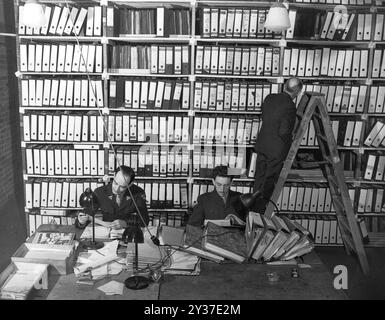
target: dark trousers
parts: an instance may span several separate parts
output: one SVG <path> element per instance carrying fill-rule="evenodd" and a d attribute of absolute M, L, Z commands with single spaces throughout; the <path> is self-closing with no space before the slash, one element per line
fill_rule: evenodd
<path fill-rule="evenodd" d="M 262 192 L 263 198 L 259 199 L 256 203 L 254 210 L 259 213 L 264 213 L 265 209 L 274 190 L 274 188 L 279 176 L 285 159 L 280 159 L 270 158 L 263 154 L 258 153 L 256 164 L 255 176 L 254 189 L 254 193 L 258 190 Z"/>

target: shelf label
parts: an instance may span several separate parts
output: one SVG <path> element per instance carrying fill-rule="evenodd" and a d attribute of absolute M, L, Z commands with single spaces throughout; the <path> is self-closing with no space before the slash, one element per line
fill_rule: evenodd
<path fill-rule="evenodd" d="M 283 84 L 284 82 L 284 78 L 282 77 L 278 77 L 277 79 L 277 83 L 279 83 Z"/>
<path fill-rule="evenodd" d="M 189 75 L 188 78 L 190 82 L 195 82 L 196 80 L 196 76 L 194 75 Z"/>
<path fill-rule="evenodd" d="M 24 148 L 26 147 L 26 142 L 25 141 L 21 141 L 21 147 Z"/>
<path fill-rule="evenodd" d="M 195 116 L 195 111 L 193 110 L 189 110 L 188 112 L 188 116 L 192 116 L 191 117 Z"/>
<path fill-rule="evenodd" d="M 189 39 L 189 43 L 191 46 L 195 46 L 197 41 L 195 38 L 191 38 Z"/>
<path fill-rule="evenodd" d="M 359 154 L 364 154 L 364 148 L 363 147 L 359 147 L 358 151 L 359 149 Z"/>
<path fill-rule="evenodd" d="M 368 48 L 375 48 L 376 44 L 372 41 L 370 41 L 368 45 Z"/>
<path fill-rule="evenodd" d="M 101 43 L 104 44 L 108 44 L 108 38 L 104 36 L 101 38 Z"/>
<path fill-rule="evenodd" d="M 22 76 L 21 72 L 20 71 L 16 71 L 15 74 L 16 77 L 19 78 Z"/>
<path fill-rule="evenodd" d="M 280 39 L 279 42 L 278 41 L 280 47 L 286 47 L 287 46 L 287 42 L 286 39 Z"/>
<path fill-rule="evenodd" d="M 187 150 L 190 151 L 194 150 L 194 145 L 192 144 L 187 144 Z"/>
<path fill-rule="evenodd" d="M 28 181 L 28 174 L 23 174 L 23 177 L 24 181 Z"/>
<path fill-rule="evenodd" d="M 110 143 L 109 142 L 105 142 L 104 141 L 103 146 L 105 149 L 109 149 L 110 145 Z"/>
<path fill-rule="evenodd" d="M 367 120 L 368 118 L 368 114 L 362 114 L 361 117 L 362 120 Z"/>
<path fill-rule="evenodd" d="M 109 115 L 110 113 L 110 112 L 109 108 L 106 107 L 102 109 L 102 113 L 105 115 Z"/>
<path fill-rule="evenodd" d="M 100 5 L 103 6 L 108 6 L 108 0 L 100 0 Z"/>
<path fill-rule="evenodd" d="M 366 85 L 372 85 L 372 79 L 366 79 L 365 82 Z"/>
<path fill-rule="evenodd" d="M 362 184 L 358 181 L 354 181 L 353 184 L 354 187 L 358 187 Z"/>
<path fill-rule="evenodd" d="M 25 113 L 25 108 L 24 107 L 20 107 L 19 110 L 20 113 L 23 114 Z"/>
<path fill-rule="evenodd" d="M 193 177 L 189 177 L 186 179 L 188 184 L 192 184 L 194 179 Z"/>

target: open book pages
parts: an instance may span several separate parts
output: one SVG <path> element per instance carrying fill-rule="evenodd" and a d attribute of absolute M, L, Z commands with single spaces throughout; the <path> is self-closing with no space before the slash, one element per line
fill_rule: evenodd
<path fill-rule="evenodd" d="M 247 252 L 246 243 L 243 232 L 238 229 L 230 229 L 222 227 L 210 222 L 205 226 L 203 242 L 202 243 L 202 247 L 207 250 L 238 263 L 241 263 L 245 261 L 247 256 Z"/>
<path fill-rule="evenodd" d="M 187 252 L 209 260 L 219 263 L 224 261 L 224 258 L 221 256 L 210 252 L 206 250 L 202 247 L 203 234 L 203 230 L 202 228 L 190 225 L 186 225 L 186 231 L 184 243 L 184 248 L 183 250 Z"/>
<path fill-rule="evenodd" d="M 229 214 L 223 219 L 205 219 L 204 224 L 206 226 L 208 222 L 211 222 L 217 225 L 226 227 L 227 226 L 245 226 L 246 224 L 247 223 L 234 214 Z"/>

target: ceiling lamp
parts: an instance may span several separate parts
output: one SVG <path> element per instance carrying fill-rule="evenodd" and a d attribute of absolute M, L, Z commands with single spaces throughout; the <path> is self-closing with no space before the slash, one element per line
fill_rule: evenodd
<path fill-rule="evenodd" d="M 23 10 L 21 23 L 26 26 L 29 27 L 35 28 L 39 28 L 45 25 L 46 25 L 47 21 L 44 11 L 43 6 L 40 4 L 35 0 L 28 0 L 25 4 Z"/>
<path fill-rule="evenodd" d="M 282 32 L 290 28 L 291 24 L 290 23 L 288 11 L 288 3 L 283 3 L 277 2 L 273 4 L 272 4 L 267 15 L 264 26 L 265 28 L 274 32 Z"/>

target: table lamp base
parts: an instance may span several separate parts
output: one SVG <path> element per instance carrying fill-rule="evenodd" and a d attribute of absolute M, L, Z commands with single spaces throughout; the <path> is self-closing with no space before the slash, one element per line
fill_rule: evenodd
<path fill-rule="evenodd" d="M 143 289 L 148 287 L 149 285 L 150 280 L 147 278 L 143 276 L 134 275 L 129 277 L 125 280 L 125 285 L 128 289 L 137 290 Z"/>
<path fill-rule="evenodd" d="M 100 242 L 92 241 L 93 240 L 90 240 L 82 242 L 82 246 L 84 249 L 91 250 L 97 250 L 102 248 L 103 246 L 104 248 L 104 243 Z"/>

